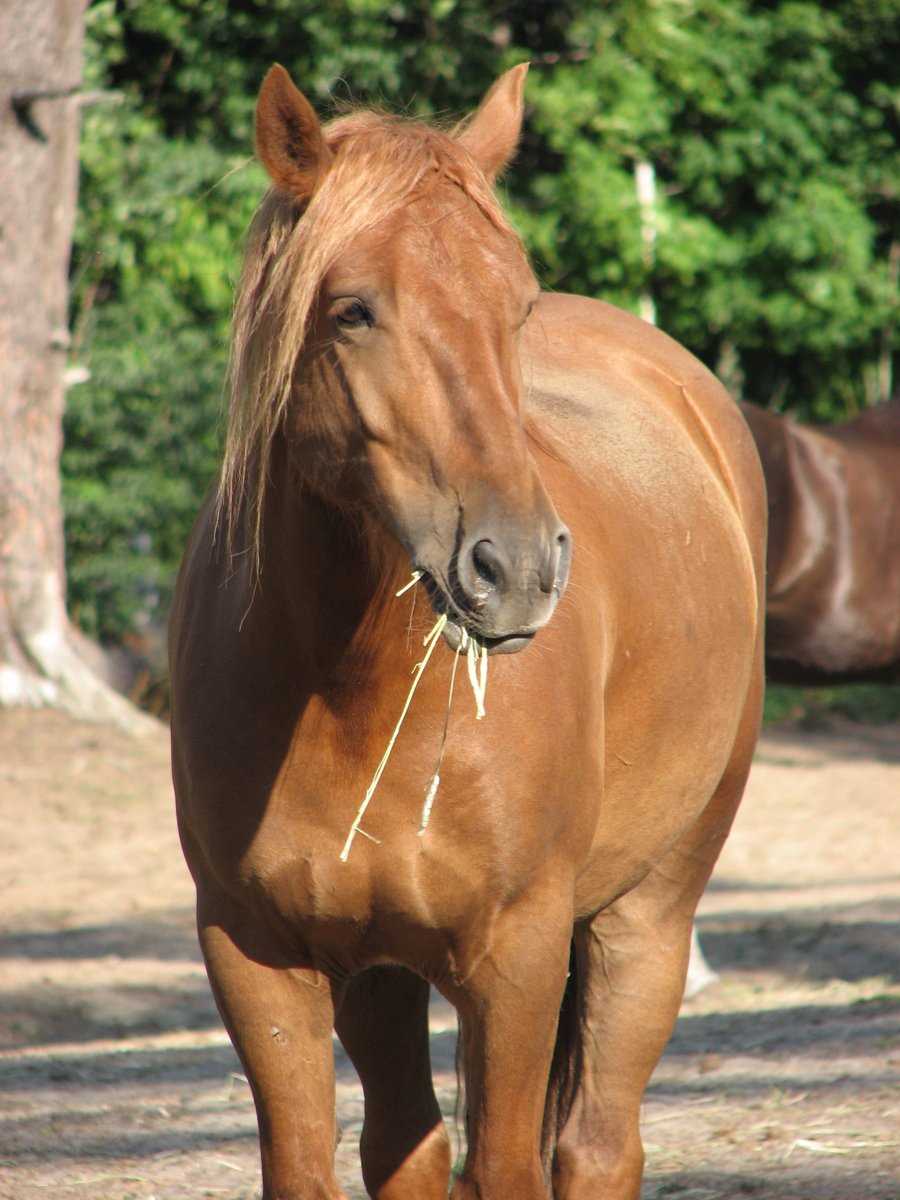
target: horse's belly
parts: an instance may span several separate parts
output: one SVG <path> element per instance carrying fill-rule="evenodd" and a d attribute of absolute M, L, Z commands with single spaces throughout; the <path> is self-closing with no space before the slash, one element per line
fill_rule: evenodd
<path fill-rule="evenodd" d="M 767 653 L 775 660 L 787 660 L 821 673 L 826 677 L 884 669 L 900 661 L 900 623 L 895 606 L 879 604 L 880 597 L 826 596 L 825 603 L 818 594 L 807 600 L 789 594 L 773 604 L 767 630 Z"/>
<path fill-rule="evenodd" d="M 628 772 L 610 772 L 618 777 L 610 781 L 605 789 L 589 853 L 576 882 L 574 904 L 577 917 L 590 916 L 636 886 L 663 858 L 695 821 L 711 799 L 724 773 L 733 745 L 733 737 L 730 745 L 714 748 L 702 757 L 697 755 L 696 746 L 687 747 L 681 764 L 671 762 L 668 755 L 650 759 L 643 769 L 630 759 Z M 686 769 L 682 764 L 688 760 L 692 764 Z"/>

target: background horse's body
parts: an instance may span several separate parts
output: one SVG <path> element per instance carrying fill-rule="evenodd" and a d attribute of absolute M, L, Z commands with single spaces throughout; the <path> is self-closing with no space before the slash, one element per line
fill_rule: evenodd
<path fill-rule="evenodd" d="M 750 403 L 740 406 L 760 454 L 768 496 L 769 523 L 766 595 L 766 676 L 775 683 L 800 684 L 888 683 L 900 678 L 900 400 L 896 398 L 841 425 L 810 427 Z M 705 959 L 695 934 L 685 995 L 693 995 L 718 978 Z"/>
<path fill-rule="evenodd" d="M 773 682 L 800 685 L 832 685 L 854 682 L 890 682 L 900 679 L 900 398 L 837 426 L 809 427 L 749 403 L 740 404 L 761 458 L 768 496 L 766 675 Z M 685 994 L 695 994 L 718 977 L 705 960 L 695 932 Z"/>
<path fill-rule="evenodd" d="M 784 683 L 827 683 L 898 678 L 900 671 L 900 399 L 869 410 L 840 426 L 811 428 L 749 404 L 741 405 L 760 452 L 769 495 L 769 521 L 766 660 L 769 678 Z"/>
<path fill-rule="evenodd" d="M 758 461 L 740 415 L 711 375 L 665 335 L 609 306 L 573 297 L 543 296 L 514 347 L 503 333 L 473 378 L 478 401 L 508 369 L 521 372 L 522 408 L 499 442 L 476 424 L 478 455 L 451 482 L 460 513 L 454 555 L 461 557 L 470 525 L 516 500 L 558 547 L 567 544 L 545 495 L 566 521 L 576 545 L 569 590 L 531 648 L 491 657 L 486 720 L 476 723 L 470 695 L 456 692 L 432 818 L 420 837 L 422 805 L 441 741 L 453 654 L 440 646 L 421 683 L 382 782 L 345 863 L 338 856 L 405 697 L 423 634 L 434 621 L 421 591 L 395 599 L 411 563 L 392 522 L 335 502 L 300 479 L 304 451 L 283 427 L 273 437 L 261 500 L 260 587 L 249 554 L 233 563 L 215 538 L 214 506 L 202 515 L 183 566 L 172 626 L 173 758 L 183 842 L 197 885 L 200 934 L 213 989 L 255 1091 L 266 1197 L 335 1197 L 332 1023 L 362 1077 L 367 1100 L 361 1155 L 367 1188 L 383 1200 L 437 1200 L 447 1194 L 450 1153 L 429 1077 L 427 983 L 434 983 L 460 1011 L 467 1096 L 468 1159 L 452 1194 L 460 1200 L 539 1200 L 551 1185 L 558 1200 L 637 1197 L 643 1160 L 637 1125 L 641 1094 L 674 1023 L 682 991 L 693 910 L 727 832 L 749 768 L 759 718 L 765 508 Z M 470 619 L 481 622 L 499 578 L 529 589 L 541 570 L 508 514 L 474 547 L 478 580 Z M 413 400 L 434 361 L 444 381 L 461 377 L 448 354 L 469 353 L 483 331 L 473 324 L 460 344 L 418 342 L 418 376 L 407 381 Z M 436 481 L 479 418 L 458 392 Z M 482 626 L 499 649 L 543 601 L 536 591 L 512 624 Z M 416 536 L 446 542 L 436 499 Z M 464 236 L 456 190 L 441 227 Z M 355 346 L 345 352 L 345 378 L 362 362 Z"/>

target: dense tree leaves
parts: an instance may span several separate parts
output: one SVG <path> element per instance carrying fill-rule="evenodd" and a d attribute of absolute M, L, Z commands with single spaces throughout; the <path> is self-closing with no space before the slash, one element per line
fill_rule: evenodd
<path fill-rule="evenodd" d="M 522 221 L 547 268 L 548 284 L 603 295 L 629 306 L 643 288 L 654 294 L 660 323 L 714 366 L 735 348 L 748 399 L 785 404 L 827 418 L 874 397 L 882 332 L 891 318 L 889 247 L 897 214 L 896 78 L 882 51 L 891 38 L 898 54 L 898 7 L 885 5 L 880 25 L 871 13 L 866 36 L 856 22 L 859 5 L 791 3 L 764 5 L 701 0 L 691 4 L 639 1 L 591 7 L 568 31 L 580 60 L 537 75 L 530 90 L 536 128 L 559 155 L 558 169 L 533 178 L 523 197 Z M 652 263 L 643 254 L 633 168 L 640 159 L 653 164 L 657 175 L 656 244 Z M 853 77 L 867 45 L 876 46 L 883 78 Z"/>
<path fill-rule="evenodd" d="M 887 377 L 898 260 L 900 0 L 769 0 L 614 0 L 544 4 L 451 0 L 96 0 L 88 12 L 87 77 L 92 85 L 120 93 L 120 103 L 87 109 L 84 128 L 81 209 L 73 274 L 75 357 L 90 367 L 92 379 L 70 392 L 64 470 L 71 602 L 90 630 L 112 637 L 165 602 L 192 512 L 215 470 L 229 312 L 241 237 L 265 180 L 250 157 L 254 95 L 271 61 L 281 61 L 323 112 L 354 98 L 451 120 L 472 108 L 500 69 L 529 57 L 529 123 L 518 161 L 504 183 L 509 202 L 546 286 L 598 295 L 633 309 L 652 296 L 659 323 L 752 399 L 823 419 L 835 418 L 877 398 Z M 652 164 L 657 184 L 652 252 L 635 190 L 635 167 Z"/>

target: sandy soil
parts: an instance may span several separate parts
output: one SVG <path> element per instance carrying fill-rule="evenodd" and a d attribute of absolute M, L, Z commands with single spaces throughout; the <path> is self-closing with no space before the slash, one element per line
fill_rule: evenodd
<path fill-rule="evenodd" d="M 247 1085 L 212 1006 L 194 938 L 191 889 L 174 833 L 165 735 L 139 742 L 53 714 L 5 712 L 0 724 L 0 1198 L 84 1200 L 184 1200 L 203 1196 L 250 1200 L 259 1188 L 254 1116 Z M 763 739 L 742 813 L 702 906 L 700 924 L 706 950 L 722 979 L 685 1006 L 678 1029 L 648 1092 L 643 1119 L 649 1161 L 643 1199 L 900 1200 L 900 735 L 894 730 L 845 725 L 817 733 L 769 732 Z M 339 1053 L 340 1174 L 351 1198 L 363 1197 L 355 1154 L 363 1104 L 353 1070 Z M 452 1120 L 455 1095 L 453 1013 L 434 1007 L 433 1056 L 441 1101 Z"/>

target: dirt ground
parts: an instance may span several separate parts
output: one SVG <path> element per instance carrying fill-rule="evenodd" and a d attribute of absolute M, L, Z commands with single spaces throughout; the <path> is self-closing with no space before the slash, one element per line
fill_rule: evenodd
<path fill-rule="evenodd" d="M 259 1189 L 255 1124 L 249 1090 L 211 1003 L 192 928 L 192 893 L 174 833 L 165 732 L 143 742 L 47 713 L 4 712 L 0 725 L 0 1197 L 18 1200 L 187 1200 L 196 1196 L 251 1200 Z M 739 1200 L 900 1200 L 900 733 L 846 724 L 811 734 L 786 729 L 764 735 L 741 815 L 701 908 L 700 929 L 720 981 L 689 1002 L 648 1093 L 643 1118 L 648 1166 L 643 1200 Z M 339 1052 L 340 1174 L 349 1197 L 363 1197 L 356 1152 L 363 1102 L 353 1071 Z M 432 1045 L 439 1095 L 451 1122 L 455 1098 L 453 1013 L 435 1005 Z"/>

